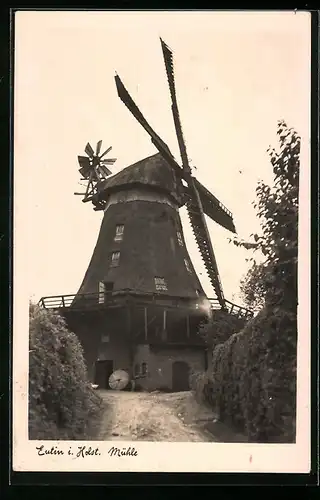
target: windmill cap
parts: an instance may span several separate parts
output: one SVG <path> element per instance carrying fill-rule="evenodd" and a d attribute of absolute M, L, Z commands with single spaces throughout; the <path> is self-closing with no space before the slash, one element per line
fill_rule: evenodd
<path fill-rule="evenodd" d="M 164 191 L 171 196 L 178 205 L 182 205 L 180 199 L 182 187 L 181 181 L 172 168 L 163 158 L 159 153 L 156 154 L 139 161 L 125 168 L 115 175 L 102 182 L 99 186 L 99 197 L 104 200 L 110 193 L 121 189 L 133 187 L 137 185 L 141 185 Z"/>

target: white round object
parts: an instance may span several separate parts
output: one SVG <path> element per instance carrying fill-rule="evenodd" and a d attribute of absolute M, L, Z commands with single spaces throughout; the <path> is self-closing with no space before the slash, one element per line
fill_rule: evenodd
<path fill-rule="evenodd" d="M 128 372 L 127 372 L 123 370 L 117 370 L 111 374 L 109 378 L 109 385 L 111 389 L 116 390 L 123 390 L 128 384 L 130 379 L 129 376 Z"/>

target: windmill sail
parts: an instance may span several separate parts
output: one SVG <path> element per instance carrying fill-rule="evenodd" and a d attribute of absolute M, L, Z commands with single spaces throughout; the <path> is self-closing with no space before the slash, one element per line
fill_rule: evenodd
<path fill-rule="evenodd" d="M 160 37 L 162 47 L 168 81 L 172 103 L 172 110 L 179 146 L 183 167 L 183 169 L 189 172 L 191 171 L 189 164 L 188 159 L 186 148 L 183 136 L 182 128 L 179 114 L 177 101 L 176 96 L 174 77 L 173 64 L 173 57 L 171 51 Z"/>
<path fill-rule="evenodd" d="M 187 210 L 192 229 L 209 278 L 222 308 L 225 308 L 225 299 L 223 294 L 221 282 L 215 257 L 208 229 L 202 207 L 200 196 L 194 184 L 194 180 L 191 176 L 190 183 L 189 183 L 191 195 L 190 201 L 187 204 Z"/>
<path fill-rule="evenodd" d="M 220 304 L 224 309 L 225 303 L 217 266 L 209 234 L 204 216 L 200 197 L 195 184 L 196 180 L 185 170 L 181 168 L 174 158 L 168 147 L 156 133 L 148 123 L 124 86 L 118 74 L 115 78 L 119 97 L 137 120 L 150 135 L 153 143 L 164 158 L 180 175 L 188 184 L 188 191 L 191 199 L 187 206 L 190 220 L 195 237 L 198 244 L 199 250 L 205 263 L 207 272 Z M 219 205 L 223 205 L 217 200 Z"/>
<path fill-rule="evenodd" d="M 200 197 L 203 208 L 204 213 L 217 223 L 231 232 L 236 233 L 236 229 L 234 224 L 233 217 L 230 211 L 207 189 L 196 179 L 194 177 L 194 182 Z M 190 198 L 191 194 L 189 188 L 186 188 L 186 193 Z"/>
<path fill-rule="evenodd" d="M 231 212 L 195 178 L 191 174 L 191 169 L 189 163 L 180 120 L 175 88 L 172 52 L 166 44 L 161 40 L 162 49 L 164 58 L 172 103 L 172 111 L 182 162 L 182 169 L 177 162 L 166 144 L 149 124 L 131 97 L 118 75 L 114 76 L 119 97 L 140 124 L 147 132 L 151 138 L 152 142 L 166 161 L 178 174 L 183 179 L 188 183 L 185 192 L 187 200 L 186 205 L 192 228 L 211 283 L 214 289 L 220 304 L 222 308 L 225 308 L 225 301 L 222 289 L 221 282 L 215 257 L 208 229 L 205 218 L 205 214 L 225 228 L 233 232 L 236 232 Z"/>
<path fill-rule="evenodd" d="M 173 57 L 172 51 L 170 49 L 160 37 L 169 86 L 172 103 L 172 110 L 182 161 L 185 168 L 190 172 L 188 159 L 179 113 L 176 95 L 174 76 Z M 204 212 L 214 220 L 227 229 L 235 233 L 235 229 L 231 212 L 215 197 L 198 181 L 194 178 L 194 182 L 199 193 Z"/>
<path fill-rule="evenodd" d="M 115 80 L 119 97 L 137 120 L 148 133 L 151 137 L 152 141 L 159 150 L 166 151 L 167 155 L 173 156 L 168 147 L 156 133 L 149 124 L 129 94 L 121 80 L 119 76 L 115 75 Z"/>
<path fill-rule="evenodd" d="M 200 195 L 197 190 L 196 184 L 193 178 L 190 174 L 191 170 L 189 163 L 181 125 L 177 102 L 174 78 L 173 61 L 173 56 L 171 51 L 161 38 L 161 43 L 169 86 L 172 104 L 172 110 L 175 127 L 183 166 L 183 170 L 189 174 L 188 184 L 190 196 L 189 202 L 187 204 L 187 209 L 193 232 L 209 278 L 222 308 L 226 307 L 223 293 L 217 265 L 211 241 L 204 214 Z"/>
<path fill-rule="evenodd" d="M 115 78 L 119 97 L 136 119 L 140 123 L 150 136 L 153 143 L 160 153 L 184 180 L 188 183 L 189 177 L 186 172 L 183 171 L 172 154 L 167 145 L 151 127 L 135 103 L 127 90 L 124 86 L 118 74 Z M 211 218 L 231 231 L 235 232 L 231 213 L 227 208 L 198 181 L 194 179 L 202 201 L 205 213 Z M 219 219 L 215 213 L 218 209 L 221 213 Z M 185 191 L 189 194 L 189 188 Z"/>

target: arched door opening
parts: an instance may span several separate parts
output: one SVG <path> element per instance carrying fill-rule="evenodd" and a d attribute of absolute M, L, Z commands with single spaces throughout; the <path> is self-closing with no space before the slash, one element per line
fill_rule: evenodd
<path fill-rule="evenodd" d="M 190 370 L 189 366 L 186 362 L 182 361 L 175 361 L 172 365 L 172 390 L 175 392 L 186 391 L 190 390 L 190 386 L 189 381 Z"/>

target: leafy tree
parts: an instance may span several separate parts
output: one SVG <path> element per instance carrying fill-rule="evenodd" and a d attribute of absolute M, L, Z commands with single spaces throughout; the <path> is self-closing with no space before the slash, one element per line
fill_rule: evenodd
<path fill-rule="evenodd" d="M 225 323 L 221 317 L 218 322 L 221 328 L 217 328 L 216 342 L 212 358 L 212 366 L 209 372 L 196 378 L 194 387 L 209 404 L 222 421 L 229 422 L 243 431 L 251 442 L 295 442 L 296 403 L 297 291 L 298 213 L 299 168 L 300 158 L 300 137 L 281 120 L 278 125 L 279 150 L 268 148 L 274 175 L 274 182 L 272 188 L 261 181 L 257 187 L 257 200 L 254 204 L 261 222 L 261 234 L 253 234 L 251 242 L 235 239 L 234 244 L 259 253 L 263 258 L 259 264 L 256 259 L 252 258 L 252 265 L 242 282 L 241 287 L 246 305 L 260 310 L 256 316 L 246 324 L 242 331 L 224 339 Z M 230 324 L 230 334 L 234 333 Z"/>
<path fill-rule="evenodd" d="M 264 262 L 258 263 L 253 259 L 251 259 L 252 264 L 247 273 L 240 281 L 240 296 L 242 297 L 243 301 L 246 306 L 254 311 L 258 311 L 262 309 L 265 303 L 266 285 L 266 271 L 265 267 Z"/>
<path fill-rule="evenodd" d="M 300 149 L 301 139 L 295 130 L 288 127 L 284 121 L 279 121 L 277 133 L 279 140 L 279 150 L 269 147 L 269 153 L 274 175 L 274 184 L 272 188 L 260 180 L 256 189 L 257 201 L 253 203 L 261 222 L 262 234 L 252 234 L 253 241 L 247 242 L 234 238 L 233 243 L 238 246 L 260 252 L 263 261 L 259 263 L 251 257 L 252 266 L 241 283 L 241 291 L 246 305 L 260 310 L 264 304 L 283 308 L 295 314 L 297 305 L 298 212 Z"/>

